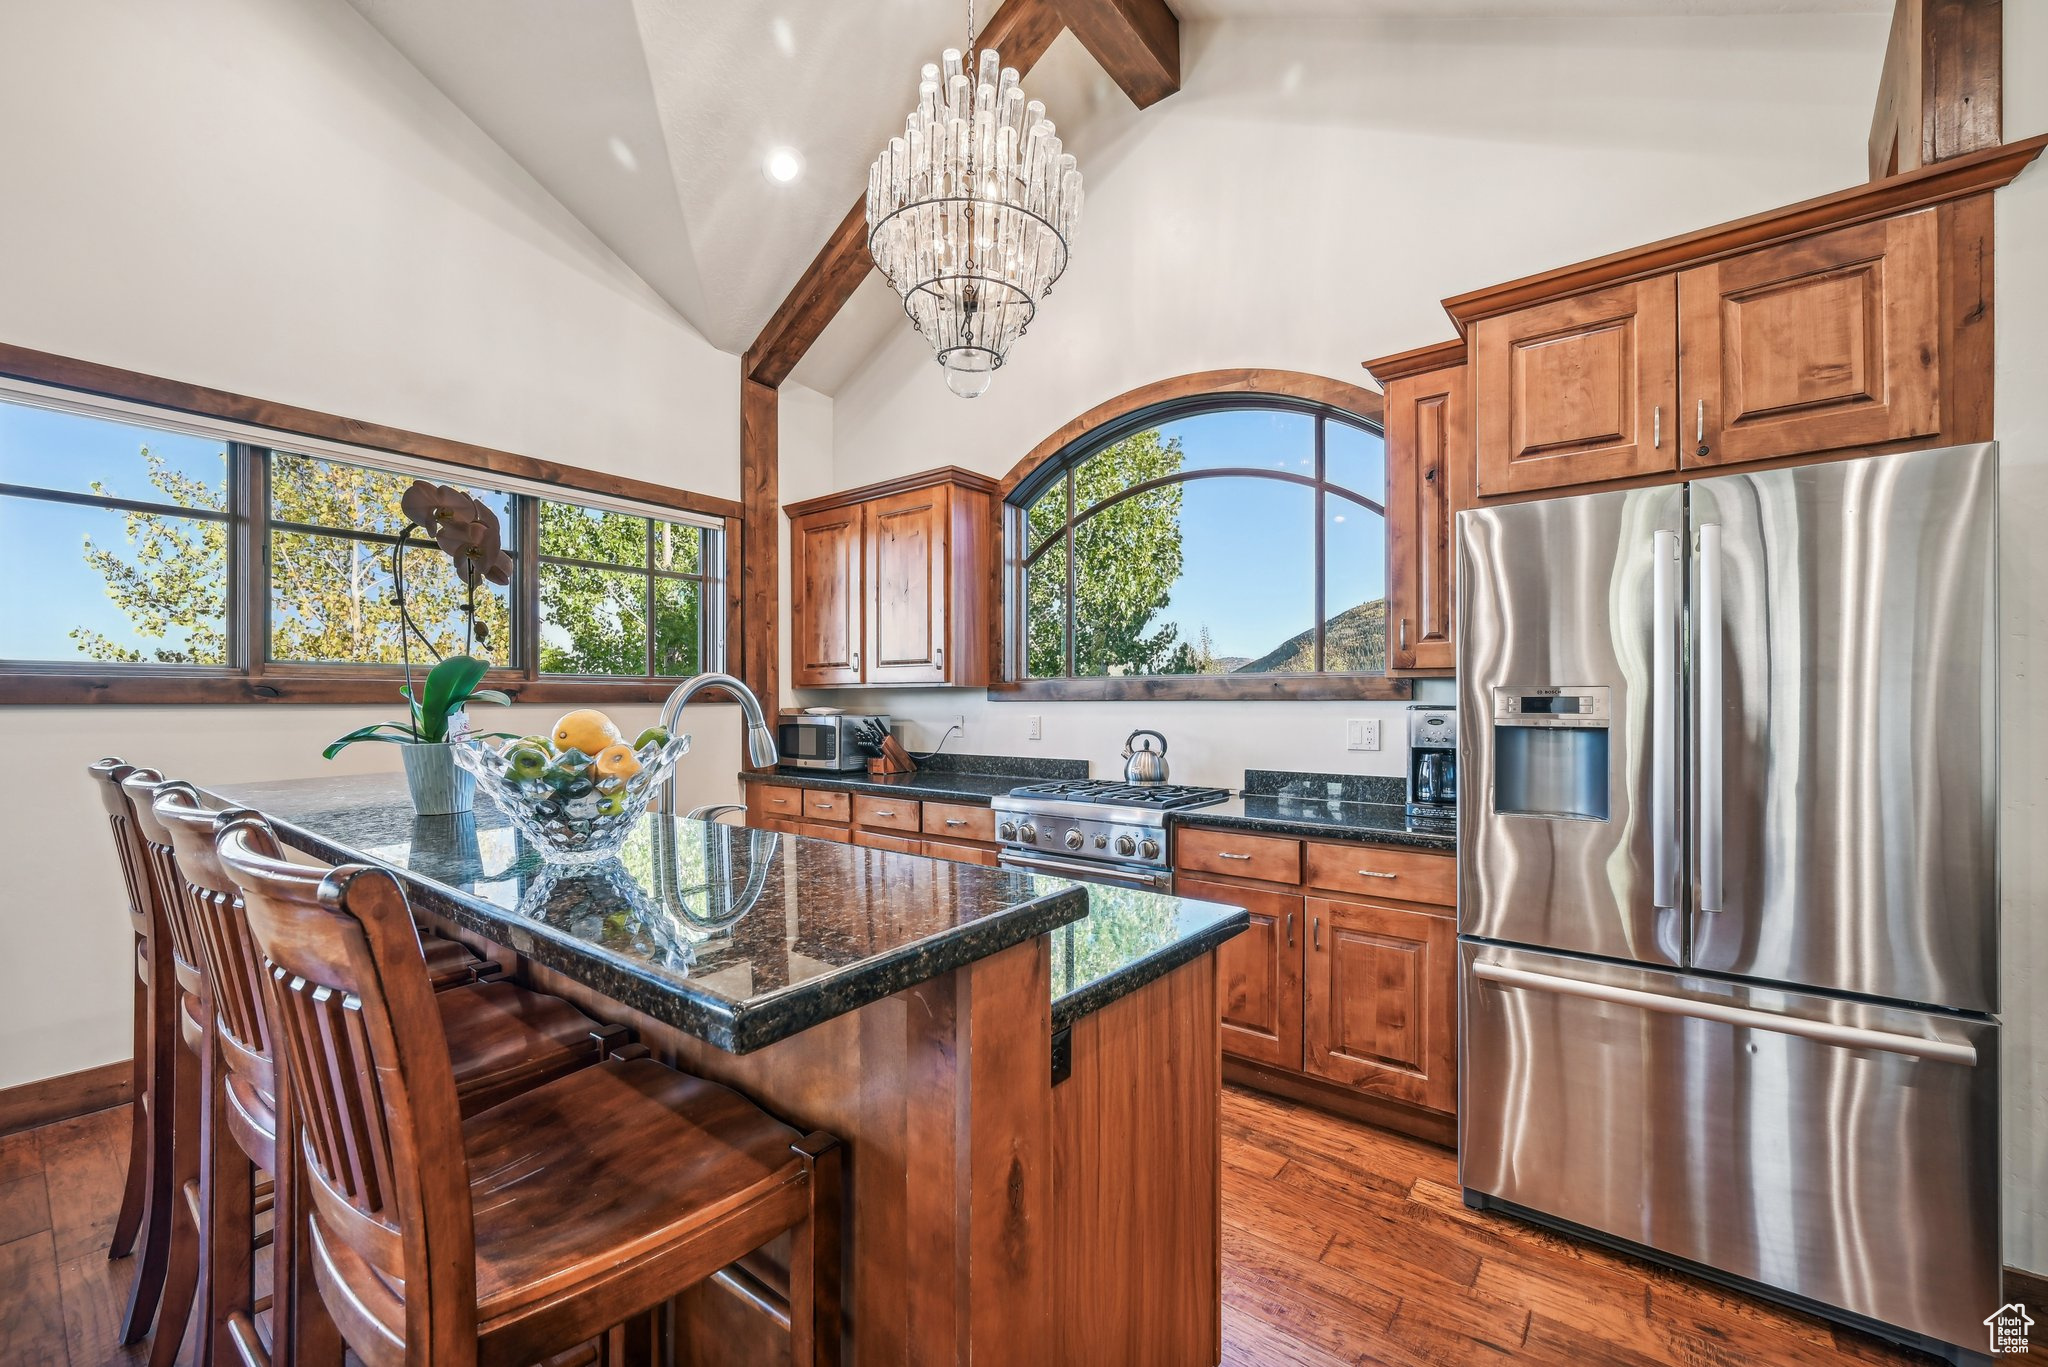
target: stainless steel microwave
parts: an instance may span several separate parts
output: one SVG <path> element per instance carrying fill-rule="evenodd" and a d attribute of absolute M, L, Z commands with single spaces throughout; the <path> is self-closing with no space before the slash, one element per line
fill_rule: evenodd
<path fill-rule="evenodd" d="M 832 770 L 856 770 L 865 768 L 870 752 L 857 744 L 856 735 L 868 725 L 876 725 L 886 732 L 891 722 L 886 715 L 841 714 L 828 716 L 799 715 L 783 717 L 778 724 L 777 741 L 781 764 L 797 768 Z"/>

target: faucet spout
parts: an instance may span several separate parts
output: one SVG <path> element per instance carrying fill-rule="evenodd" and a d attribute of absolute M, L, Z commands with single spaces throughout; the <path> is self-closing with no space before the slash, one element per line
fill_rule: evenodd
<path fill-rule="evenodd" d="M 677 686 L 663 704 L 660 719 L 662 727 L 673 732 L 684 708 L 698 693 L 708 688 L 722 689 L 733 696 L 741 705 L 747 728 L 746 746 L 749 763 L 756 767 L 772 767 L 780 757 L 760 699 L 744 684 L 731 674 L 712 672 L 690 677 Z M 676 809 L 675 777 L 672 772 L 666 784 L 663 808 L 672 814 Z"/>

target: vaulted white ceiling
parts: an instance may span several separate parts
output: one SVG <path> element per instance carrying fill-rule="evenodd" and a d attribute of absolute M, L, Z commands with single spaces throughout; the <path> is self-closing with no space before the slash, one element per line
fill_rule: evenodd
<path fill-rule="evenodd" d="M 745 350 L 865 186 L 867 165 L 913 103 L 918 66 L 965 38 L 965 6 L 949 0 L 349 0 L 364 17 L 709 340 L 728 352 Z M 1168 0 L 1183 20 L 1344 21 L 1349 19 L 1632 16 L 1889 10 L 1892 0 Z M 1130 109 L 1071 35 L 1062 35 L 1025 81 L 1070 139 L 1109 106 L 1126 118 Z M 875 336 L 893 321 L 894 298 L 872 276 L 795 378 L 830 391 L 858 366 Z M 794 184 L 775 184 L 762 171 L 768 151 L 778 145 L 793 148 L 805 163 Z M 995 0 L 978 0 L 984 21 Z"/>

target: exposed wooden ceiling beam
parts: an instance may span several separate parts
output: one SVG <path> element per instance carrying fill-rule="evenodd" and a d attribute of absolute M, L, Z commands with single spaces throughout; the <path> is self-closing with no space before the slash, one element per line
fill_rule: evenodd
<path fill-rule="evenodd" d="M 782 383 L 873 268 L 866 242 L 865 197 L 853 206 L 745 354 L 742 369 L 746 379 L 773 387 Z M 1060 33 L 1063 22 L 1050 0 L 1006 0 L 977 37 L 978 46 L 997 48 L 1005 65 L 1027 74 Z"/>
<path fill-rule="evenodd" d="M 1163 0 L 1051 0 L 1062 19 L 1100 65 L 1141 110 L 1179 91 L 1181 76 L 1178 20 Z"/>
<path fill-rule="evenodd" d="M 1897 0 L 1870 134 L 1869 159 L 1871 177 L 1874 181 L 2002 143 L 2002 0 Z"/>

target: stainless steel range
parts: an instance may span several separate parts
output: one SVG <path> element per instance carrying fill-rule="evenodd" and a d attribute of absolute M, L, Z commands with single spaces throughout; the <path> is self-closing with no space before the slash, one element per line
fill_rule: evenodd
<path fill-rule="evenodd" d="M 1138 784 L 1107 780 L 1069 780 L 1024 785 L 992 800 L 1003 866 L 1091 881 L 1162 890 L 1171 885 L 1171 851 L 1167 812 L 1213 804 L 1229 797 L 1227 789 L 1168 784 Z"/>

